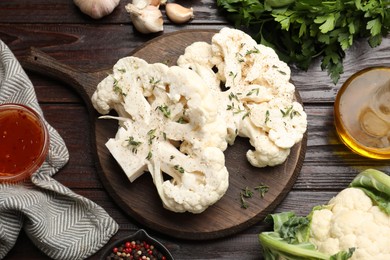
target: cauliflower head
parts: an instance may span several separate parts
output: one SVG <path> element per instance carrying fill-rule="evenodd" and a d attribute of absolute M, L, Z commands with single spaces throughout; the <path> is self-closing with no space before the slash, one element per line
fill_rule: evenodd
<path fill-rule="evenodd" d="M 236 29 L 224 28 L 213 36 L 211 44 L 197 42 L 187 47 L 184 54 L 180 56 L 177 62 L 180 67 L 188 68 L 194 71 L 209 84 L 211 91 L 218 97 L 219 107 L 224 108 L 218 115 L 223 118 L 227 125 L 228 139 L 229 144 L 233 144 L 236 136 L 248 138 L 254 149 L 247 152 L 247 159 L 254 166 L 258 167 L 273 166 L 283 163 L 289 154 L 292 146 L 302 140 L 307 128 L 307 116 L 301 104 L 295 101 L 295 86 L 290 82 L 291 72 L 287 64 L 280 60 L 273 49 L 257 43 L 248 34 Z M 222 91 L 220 85 L 224 86 Z"/>
<path fill-rule="evenodd" d="M 315 206 L 308 216 L 304 217 L 296 216 L 294 212 L 285 212 L 268 215 L 266 219 L 273 222 L 274 231 L 269 232 L 263 232 L 259 234 L 259 240 L 263 249 L 265 259 L 347 259 L 362 260 L 370 259 L 381 260 L 390 259 L 390 176 L 383 172 L 373 169 L 367 169 L 356 176 L 347 188 L 343 190 L 333 198 L 325 205 Z"/>
<path fill-rule="evenodd" d="M 343 190 L 335 197 L 331 199 L 325 208 L 313 211 L 311 226 L 310 241 L 317 246 L 319 251 L 332 255 L 342 250 L 346 250 L 349 248 L 355 248 L 355 251 L 351 258 L 357 260 L 370 259 L 381 260 L 390 259 L 390 216 L 388 215 L 377 206 L 373 204 L 372 200 L 366 195 L 362 189 L 351 187 Z"/>
<path fill-rule="evenodd" d="M 211 91 L 201 78 L 193 71 L 175 66 L 169 67 L 161 63 L 149 64 L 141 59 L 134 57 L 127 57 L 118 61 L 114 67 L 113 74 L 106 77 L 98 86 L 92 97 L 92 101 L 96 110 L 103 114 L 107 114 L 111 110 L 116 110 L 118 116 L 103 116 L 103 118 L 114 118 L 118 120 L 119 124 L 118 130 L 114 138 L 110 138 L 106 144 L 108 149 L 127 175 L 130 181 L 135 181 L 144 171 L 149 171 L 165 208 L 175 212 L 184 212 L 201 213 L 208 207 L 218 201 L 225 193 L 228 187 L 228 172 L 225 166 L 225 159 L 222 151 L 227 148 L 227 137 L 226 124 L 218 115 L 218 106 Z"/>

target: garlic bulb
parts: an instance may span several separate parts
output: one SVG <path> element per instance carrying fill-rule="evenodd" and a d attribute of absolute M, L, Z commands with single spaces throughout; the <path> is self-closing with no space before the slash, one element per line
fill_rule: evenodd
<path fill-rule="evenodd" d="M 111 13 L 115 8 L 119 4 L 120 0 L 74 0 L 74 4 L 78 6 L 82 12 L 86 14 L 95 19 L 99 19 Z"/>
<path fill-rule="evenodd" d="M 194 17 L 193 10 L 192 8 L 187 8 L 175 3 L 167 3 L 165 8 L 166 10 L 166 14 L 171 21 L 177 24 L 179 24 L 187 22 Z"/>
<path fill-rule="evenodd" d="M 148 1 L 146 6 L 142 8 L 142 1 L 137 1 L 136 5 L 132 4 L 127 4 L 125 7 L 130 16 L 134 26 L 138 31 L 145 34 L 163 31 L 163 21 L 162 14 L 158 6 L 150 5 Z"/>

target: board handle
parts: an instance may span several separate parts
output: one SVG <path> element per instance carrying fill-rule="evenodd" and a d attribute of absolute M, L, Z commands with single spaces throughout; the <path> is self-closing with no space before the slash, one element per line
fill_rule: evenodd
<path fill-rule="evenodd" d="M 42 51 L 36 48 L 32 47 L 26 56 L 22 58 L 20 62 L 23 68 L 35 72 L 39 73 L 43 75 L 51 77 L 61 81 L 69 85 L 75 89 L 81 96 L 87 105 L 91 105 L 91 98 L 93 94 L 96 89 L 98 83 L 102 80 L 103 76 L 103 72 L 85 72 L 77 70 L 68 65 L 64 64 Z"/>

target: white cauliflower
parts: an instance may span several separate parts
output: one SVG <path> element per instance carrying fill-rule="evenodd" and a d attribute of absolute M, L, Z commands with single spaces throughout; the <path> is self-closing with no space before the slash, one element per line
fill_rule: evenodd
<path fill-rule="evenodd" d="M 328 204 L 314 207 L 311 213 L 305 217 L 296 216 L 293 212 L 285 212 L 268 215 L 267 220 L 273 219 L 274 230 L 270 232 L 260 232 L 259 238 L 266 260 L 283 259 L 293 260 L 298 259 L 321 259 L 325 260 L 334 259 L 344 260 L 348 259 L 357 260 L 386 260 L 390 258 L 390 176 L 383 172 L 372 169 L 367 169 L 356 176 L 349 186 L 330 200 Z"/>
<path fill-rule="evenodd" d="M 302 135 L 306 130 L 306 115 L 301 105 L 296 102 L 290 102 L 283 98 L 277 98 L 272 99 L 268 102 L 264 102 L 257 104 L 247 104 L 251 112 L 249 116 L 252 123 L 257 127 L 268 133 L 269 139 L 277 146 L 283 149 L 287 149 L 291 147 L 302 139 Z"/>
<path fill-rule="evenodd" d="M 356 249 L 351 259 L 362 260 L 370 259 L 381 260 L 390 259 L 390 217 L 377 206 L 373 204 L 372 200 L 361 189 L 352 187 L 343 190 L 329 202 L 326 208 L 313 211 L 310 237 L 310 241 L 317 246 L 319 251 L 332 255 L 340 251 L 355 247 Z"/>
<path fill-rule="evenodd" d="M 195 72 L 175 66 L 169 67 L 163 64 L 149 64 L 139 58 L 129 57 L 119 60 L 114 67 L 113 74 L 104 79 L 98 86 L 92 98 L 95 107 L 101 114 L 107 114 L 112 108 L 118 112 L 119 128 L 117 134 L 106 143 L 107 147 L 132 182 L 147 170 L 151 173 L 155 185 L 165 207 L 175 212 L 185 212 L 200 213 L 220 199 L 225 193 L 228 187 L 228 172 L 225 166 L 223 150 L 227 147 L 225 122 L 218 115 L 218 107 L 208 87 Z M 166 181 L 163 177 L 163 172 L 172 178 Z M 113 116 L 104 116 L 109 119 Z"/>
<path fill-rule="evenodd" d="M 227 124 L 229 136 L 228 141 L 233 144 L 236 136 L 247 137 L 254 149 L 247 152 L 247 159 L 254 166 L 258 167 L 273 166 L 283 163 L 289 154 L 292 146 L 302 140 L 307 127 L 307 117 L 301 104 L 294 100 L 295 87 L 290 82 L 291 71 L 287 64 L 281 61 L 273 49 L 256 43 L 250 36 L 239 30 L 227 28 L 223 28 L 220 32 L 214 35 L 211 44 L 197 42 L 186 48 L 185 52 L 178 60 L 178 65 L 185 68 L 189 68 L 196 72 L 207 82 L 216 96 L 220 96 L 219 101 L 219 107 L 226 110 L 219 113 Z M 219 87 L 223 83 L 225 92 Z"/>
<path fill-rule="evenodd" d="M 200 213 L 220 199 L 228 189 L 228 174 L 223 153 L 229 144 L 233 146 L 236 136 L 247 137 L 254 149 L 247 152 L 247 158 L 251 164 L 258 167 L 273 166 L 283 163 L 289 154 L 292 146 L 301 140 L 306 128 L 306 115 L 301 105 L 294 100 L 295 87 L 290 82 L 290 70 L 286 64 L 280 61 L 273 50 L 258 44 L 248 35 L 238 30 L 224 28 L 212 38 L 212 43 L 197 42 L 187 47 L 184 55 L 180 56 L 177 62 L 179 66 L 169 67 L 161 63 L 149 64 L 140 58 L 128 57 L 119 60 L 115 65 L 111 74 L 100 83 L 92 97 L 92 102 L 96 110 L 102 114 L 108 114 L 112 109 L 118 113 L 118 117 L 108 116 L 103 117 L 119 119 L 118 133 L 105 144 L 132 182 L 146 171 L 150 172 L 164 207 L 176 212 L 185 212 Z M 165 180 L 163 173 L 170 176 L 171 180 Z"/>
<path fill-rule="evenodd" d="M 248 160 L 253 166 L 258 167 L 273 166 L 281 164 L 284 162 L 290 153 L 290 149 L 284 149 L 277 146 L 270 139 L 267 134 L 263 130 L 256 126 L 249 120 L 244 120 L 242 126 L 240 133 L 243 137 L 248 137 L 251 145 L 257 149 L 255 150 L 249 150 L 246 155 Z"/>

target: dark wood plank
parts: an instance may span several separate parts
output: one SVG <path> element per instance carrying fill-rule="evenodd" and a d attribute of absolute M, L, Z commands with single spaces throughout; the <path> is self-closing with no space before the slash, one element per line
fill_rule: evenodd
<path fill-rule="evenodd" d="M 85 23 L 96 24 L 130 24 L 131 20 L 125 9 L 125 5 L 132 2 L 129 0 L 122 0 L 110 15 L 106 16 L 101 19 L 95 20 L 82 13 L 72 0 L 53 0 L 49 1 L 33 0 L 15 0 L 11 1 L 0 1 L 0 23 L 19 23 L 32 24 L 43 23 L 48 24 L 52 23 L 71 24 L 77 23 L 81 24 Z M 195 18 L 189 24 L 210 24 L 227 23 L 223 16 L 218 15 L 216 1 L 208 0 L 201 1 L 193 0 L 189 0 L 179 3 L 186 7 L 193 7 Z M 163 14 L 165 24 L 171 24 L 165 13 L 165 9 L 162 5 L 161 9 Z M 179 29 L 183 26 L 176 26 Z"/>
<path fill-rule="evenodd" d="M 147 41 L 164 34 L 178 30 L 175 26 L 167 25 L 164 33 L 149 35 L 143 35 L 133 32 L 130 25 L 107 25 L 103 26 L 92 24 L 83 25 L 67 24 L 26 24 L 11 26 L 4 24 L 0 24 L 0 37 L 10 48 L 15 54 L 19 58 L 26 54 L 30 47 L 35 47 L 44 51 L 56 59 L 68 65 L 81 70 L 91 71 L 111 68 L 117 60 L 130 54 L 132 50 L 140 46 Z M 301 94 L 304 103 L 326 103 L 333 102 L 338 90 L 343 82 L 354 73 L 363 68 L 371 66 L 390 66 L 390 38 L 385 38 L 380 46 L 375 48 L 369 47 L 365 39 L 360 40 L 353 49 L 347 52 L 344 62 L 345 71 L 337 85 L 333 84 L 325 71 L 321 71 L 319 59 L 313 63 L 308 71 L 293 69 L 292 80 Z M 220 29 L 225 25 L 188 25 L 179 29 Z"/>
<path fill-rule="evenodd" d="M 117 60 L 130 54 L 135 48 L 139 47 L 147 41 L 167 33 L 176 31 L 178 29 L 173 26 L 167 26 L 164 32 L 150 35 L 145 35 L 133 32 L 129 25 L 109 25 L 101 26 L 97 25 L 49 24 L 26 24 L 10 26 L 7 24 L 0 24 L 0 37 L 8 46 L 12 50 L 16 57 L 20 58 L 27 54 L 30 48 L 34 47 L 39 49 L 65 64 L 81 70 L 92 71 L 110 68 L 115 64 Z M 223 25 L 216 26 L 210 25 L 189 25 L 180 29 L 221 29 Z"/>

